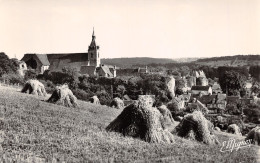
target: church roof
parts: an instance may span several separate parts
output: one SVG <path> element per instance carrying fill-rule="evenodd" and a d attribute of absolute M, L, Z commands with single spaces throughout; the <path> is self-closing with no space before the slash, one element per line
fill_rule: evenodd
<path fill-rule="evenodd" d="M 222 103 L 226 101 L 226 94 L 217 94 L 215 95 L 202 95 L 201 97 L 198 95 L 192 95 L 191 99 L 194 99 L 195 98 L 204 104 L 208 104 L 212 103 L 213 99 L 215 99 L 215 103 Z"/>
<path fill-rule="evenodd" d="M 42 63 L 44 65 L 50 65 L 50 63 L 47 57 L 47 55 L 42 54 L 44 55 L 38 54 L 36 54 L 39 59 Z"/>
<path fill-rule="evenodd" d="M 77 62 L 88 61 L 88 53 L 59 53 L 55 54 L 47 54 L 47 56 L 50 62 L 51 61 L 57 59 L 69 59 L 71 63 L 72 62 Z"/>
<path fill-rule="evenodd" d="M 192 98 L 191 99 L 195 98 L 201 102 L 201 103 L 206 104 L 212 103 L 213 99 L 217 100 L 215 99 L 217 99 L 217 95 L 201 95 L 203 96 L 196 95 L 192 95 Z"/>
<path fill-rule="evenodd" d="M 210 86 L 192 86 L 191 90 L 197 90 L 204 91 L 208 91 Z"/>
<path fill-rule="evenodd" d="M 113 77 L 113 75 L 110 70 L 108 66 L 105 65 L 101 65 L 101 67 L 97 67 L 97 71 L 100 71 L 102 69 L 107 75 L 108 73 L 108 77 Z"/>
<path fill-rule="evenodd" d="M 23 58 L 21 59 L 26 62 L 28 60 L 35 56 L 36 58 L 34 59 L 37 59 L 43 64 L 41 65 L 48 66 L 50 65 L 50 63 L 48 59 L 46 54 L 25 54 Z"/>
<path fill-rule="evenodd" d="M 72 62 L 77 62 L 88 61 L 88 53 L 55 53 L 51 54 L 25 54 L 23 58 L 22 59 L 23 61 L 27 61 L 29 59 L 33 56 L 36 56 L 40 62 L 44 65 L 50 65 L 50 61 L 52 63 L 53 60 L 60 59 L 69 59 L 71 63 Z"/>
<path fill-rule="evenodd" d="M 227 103 L 238 103 L 238 102 L 240 98 L 239 96 L 227 96 L 226 99 L 227 99 Z"/>
<path fill-rule="evenodd" d="M 85 74 L 94 75 L 96 70 L 96 66 L 81 66 L 80 71 L 81 74 Z"/>

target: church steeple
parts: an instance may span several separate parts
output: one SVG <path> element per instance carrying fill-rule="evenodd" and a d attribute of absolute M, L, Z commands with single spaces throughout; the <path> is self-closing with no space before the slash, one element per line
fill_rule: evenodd
<path fill-rule="evenodd" d="M 95 40 L 94 27 L 93 28 L 93 32 L 92 37 L 92 41 Z"/>
<path fill-rule="evenodd" d="M 97 46 L 95 41 L 96 37 L 94 31 L 94 27 L 93 29 L 92 40 L 88 49 L 88 57 L 90 64 L 90 66 L 100 66 L 100 61 L 99 50 L 99 46 Z"/>
<path fill-rule="evenodd" d="M 94 26 L 93 28 L 92 40 L 90 46 L 90 47 L 95 48 L 96 47 L 95 38 L 96 38 L 94 32 Z"/>

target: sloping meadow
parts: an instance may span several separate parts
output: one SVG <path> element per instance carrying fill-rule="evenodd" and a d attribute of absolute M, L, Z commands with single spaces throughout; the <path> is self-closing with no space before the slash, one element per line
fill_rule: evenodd
<path fill-rule="evenodd" d="M 258 146 L 253 146 L 242 148 L 237 151 L 220 152 L 223 141 L 228 141 L 231 137 L 237 140 L 243 140 L 243 137 L 234 136 L 230 134 L 222 134 L 218 131 L 217 136 L 222 144 L 218 145 L 208 145 L 174 136 L 176 141 L 172 144 L 160 143 L 148 143 L 141 140 L 123 136 L 119 133 L 109 132 L 105 130 L 109 123 L 115 119 L 120 114 L 121 110 L 100 105 L 95 105 L 90 103 L 79 101 L 79 108 L 68 108 L 45 102 L 46 98 L 23 94 L 15 90 L 0 86 L 0 117 L 3 121 L 2 130 L 4 134 L 3 138 L 4 140 L 1 144 L 2 148 L 0 157 L 1 161 L 34 162 L 49 162 L 54 161 L 63 162 L 85 162 L 89 161 L 102 162 L 131 162 L 135 161 L 140 162 L 171 162 L 244 162 L 256 162 Z"/>

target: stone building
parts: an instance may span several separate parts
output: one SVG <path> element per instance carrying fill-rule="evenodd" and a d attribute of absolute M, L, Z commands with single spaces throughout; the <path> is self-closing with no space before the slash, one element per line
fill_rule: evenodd
<path fill-rule="evenodd" d="M 204 71 L 200 70 L 198 71 L 194 70 L 191 72 L 191 76 L 186 77 L 187 83 L 187 87 L 198 86 L 207 86 L 208 84 L 208 79 L 207 79 L 205 74 Z"/>
<path fill-rule="evenodd" d="M 217 113 L 218 111 L 225 110 L 227 102 L 226 97 L 227 97 L 226 94 L 222 94 L 218 93 L 220 94 L 208 95 L 201 95 L 203 94 L 192 95 L 191 100 L 191 102 L 193 98 L 194 100 L 194 98 L 198 100 L 208 108 L 210 113 Z"/>
<path fill-rule="evenodd" d="M 28 68 L 33 70 L 38 73 L 42 74 L 45 70 L 56 71 L 61 71 L 63 67 L 68 67 L 75 68 L 79 73 L 84 74 L 89 73 L 88 75 L 92 76 L 93 75 L 104 76 L 115 77 L 116 73 L 114 72 L 117 70 L 106 65 L 101 65 L 100 58 L 100 48 L 96 43 L 96 37 L 93 29 L 92 39 L 90 44 L 88 48 L 88 52 L 78 53 L 70 53 L 48 54 L 25 54 L 23 58 L 22 59 L 26 64 Z"/>
<path fill-rule="evenodd" d="M 214 82 L 213 86 L 212 84 L 212 93 L 214 94 L 223 93 L 223 92 L 220 86 L 217 82 Z"/>
<path fill-rule="evenodd" d="M 47 59 L 47 55 L 39 54 L 25 54 L 21 61 L 25 62 L 27 66 L 27 69 L 35 70 L 35 72 L 42 74 L 44 71 L 49 69 L 50 63 L 48 57 Z"/>
<path fill-rule="evenodd" d="M 212 88 L 209 86 L 192 86 L 191 90 L 191 94 L 196 95 L 200 94 L 205 95 L 212 95 Z"/>

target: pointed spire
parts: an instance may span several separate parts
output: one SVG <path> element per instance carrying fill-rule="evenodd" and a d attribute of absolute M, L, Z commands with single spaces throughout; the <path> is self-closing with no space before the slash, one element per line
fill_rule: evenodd
<path fill-rule="evenodd" d="M 92 36 L 95 36 L 94 31 L 94 26 L 93 28 L 93 32 Z"/>
<path fill-rule="evenodd" d="M 93 32 L 92 37 L 92 41 L 95 40 L 94 27 L 93 28 Z"/>
<path fill-rule="evenodd" d="M 95 38 L 96 38 L 95 35 L 94 30 L 94 26 L 93 28 L 92 40 L 90 46 L 91 47 L 96 47 Z"/>

